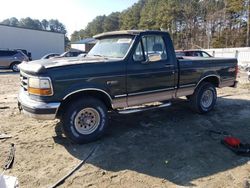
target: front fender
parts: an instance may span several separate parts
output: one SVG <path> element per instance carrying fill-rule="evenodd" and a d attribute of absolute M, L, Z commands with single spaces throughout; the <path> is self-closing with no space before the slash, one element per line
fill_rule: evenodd
<path fill-rule="evenodd" d="M 63 101 L 64 100 L 71 95 L 72 95 L 79 92 L 86 91 L 98 91 L 103 93 L 109 97 L 109 98 L 111 102 L 113 97 L 110 94 L 110 92 L 108 88 L 100 84 L 96 83 L 77 83 L 72 85 L 65 90 L 64 91 L 61 95 L 60 97 Z"/>

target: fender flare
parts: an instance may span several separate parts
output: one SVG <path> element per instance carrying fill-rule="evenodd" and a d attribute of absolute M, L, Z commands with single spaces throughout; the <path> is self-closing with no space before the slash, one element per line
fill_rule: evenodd
<path fill-rule="evenodd" d="M 208 75 L 207 75 L 201 78 L 197 84 L 196 83 L 195 89 L 198 87 L 201 82 L 210 77 L 216 77 L 218 81 L 218 86 L 219 86 L 221 81 L 220 80 L 220 76 L 215 74 L 210 74 Z"/>
<path fill-rule="evenodd" d="M 112 104 L 112 99 L 110 95 L 105 91 L 101 89 L 95 88 L 86 88 L 84 89 L 80 89 L 72 92 L 66 95 L 63 99 L 63 102 L 65 100 L 70 96 L 74 94 L 86 91 L 97 91 L 102 93 L 106 95 L 109 99 L 111 104 Z"/>

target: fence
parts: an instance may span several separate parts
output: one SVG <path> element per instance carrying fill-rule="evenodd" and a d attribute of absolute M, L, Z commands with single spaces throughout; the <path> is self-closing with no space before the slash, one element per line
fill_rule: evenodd
<path fill-rule="evenodd" d="M 215 57 L 222 57 L 233 58 L 237 58 L 238 60 L 238 64 L 242 66 L 250 65 L 250 47 L 246 47 L 242 48 L 230 48 L 212 49 L 205 49 L 203 50 L 209 53 Z"/>

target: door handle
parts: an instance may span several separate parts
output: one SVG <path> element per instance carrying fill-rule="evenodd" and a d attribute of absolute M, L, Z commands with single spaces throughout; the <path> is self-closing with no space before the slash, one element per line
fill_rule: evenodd
<path fill-rule="evenodd" d="M 118 81 L 107 81 L 107 83 L 106 81 L 107 85 L 115 85 L 119 83 Z"/>
<path fill-rule="evenodd" d="M 165 64 L 164 67 L 174 67 L 174 65 L 172 64 Z"/>

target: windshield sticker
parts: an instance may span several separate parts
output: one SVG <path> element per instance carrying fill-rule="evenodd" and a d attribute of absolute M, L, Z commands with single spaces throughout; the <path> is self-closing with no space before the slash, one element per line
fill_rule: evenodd
<path fill-rule="evenodd" d="M 119 43 L 131 43 L 131 39 L 125 38 L 121 39 L 120 39 L 116 42 Z"/>

